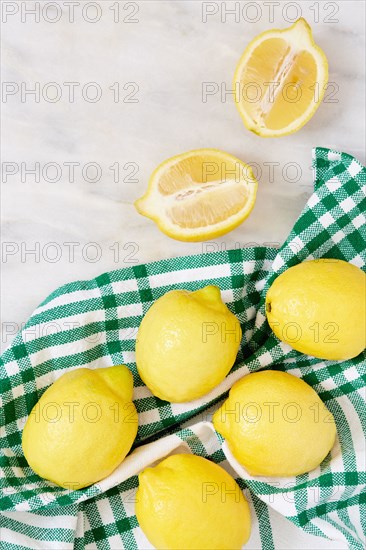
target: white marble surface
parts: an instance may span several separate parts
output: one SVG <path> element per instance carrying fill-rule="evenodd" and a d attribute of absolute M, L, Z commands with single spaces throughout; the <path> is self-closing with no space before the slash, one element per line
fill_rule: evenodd
<path fill-rule="evenodd" d="M 161 234 L 153 223 L 136 212 L 132 202 L 144 192 L 149 175 L 159 162 L 180 152 L 201 147 L 220 148 L 260 167 L 258 200 L 251 216 L 243 225 L 210 245 L 210 249 L 270 243 L 279 245 L 287 235 L 311 192 L 311 150 L 313 146 L 326 146 L 350 152 L 364 162 L 364 91 L 365 5 L 362 1 L 317 2 L 299 1 L 274 6 L 274 21 L 270 20 L 269 6 L 257 1 L 258 22 L 250 22 L 256 15 L 253 7 L 245 13 L 245 2 L 240 3 L 241 14 L 238 21 L 229 15 L 225 18 L 225 3 L 210 3 L 219 13 L 207 16 L 207 23 L 202 21 L 202 2 L 194 0 L 120 2 L 119 22 L 114 22 L 115 13 L 110 9 L 117 2 L 99 1 L 100 20 L 94 23 L 83 20 L 82 10 L 88 2 L 80 1 L 71 24 L 69 8 L 61 1 L 41 14 L 39 23 L 24 10 L 34 7 L 35 2 L 2 2 L 3 13 L 18 9 L 2 26 L 3 78 L 11 95 L 3 96 L 3 134 L 2 155 L 3 165 L 2 190 L 2 293 L 1 297 L 2 349 L 10 344 L 13 332 L 25 321 L 37 305 L 56 287 L 72 280 L 90 278 L 106 271 L 129 265 L 134 261 L 142 262 L 204 251 L 208 245 L 176 242 Z M 313 27 L 315 38 L 328 57 L 336 102 L 324 102 L 313 119 L 299 133 L 279 139 L 261 139 L 244 128 L 230 94 L 223 103 L 219 93 L 202 102 L 202 83 L 213 82 L 230 90 L 234 67 L 246 44 L 258 33 L 272 27 L 285 27 L 298 11 Z M 92 183 L 85 180 L 81 168 L 87 163 L 96 163 L 103 169 L 100 181 Z M 81 90 L 91 98 L 96 90 L 84 86 L 95 81 L 103 94 L 96 103 L 86 101 Z M 42 170 L 50 162 L 58 163 L 61 174 L 58 182 L 46 181 L 56 175 L 52 167 L 43 177 Z M 29 94 L 22 101 L 21 90 L 33 88 L 38 81 L 40 88 L 39 103 Z M 23 172 L 36 164 L 40 162 L 40 181 Z M 108 88 L 118 81 L 123 102 L 114 102 L 114 92 Z M 56 89 L 46 85 L 55 81 L 62 96 L 58 102 L 51 102 Z M 119 182 L 115 182 L 109 166 L 120 164 Z M 69 100 L 69 87 L 65 82 L 76 82 L 74 103 Z M 75 182 L 70 181 L 68 162 L 80 163 L 75 168 Z M 91 20 L 97 15 L 93 7 L 83 13 Z M 97 243 L 100 258 L 92 262 L 96 249 L 87 243 Z M 271 179 L 268 163 L 277 163 Z M 137 89 L 133 104 L 125 99 Z M 74 243 L 75 258 L 65 243 Z M 26 255 L 26 250 L 38 248 L 36 255 Z M 18 173 L 5 177 L 4 171 L 13 169 Z M 127 178 L 136 165 L 137 175 Z M 328 548 L 342 548 L 333 541 Z M 46 21 L 60 17 L 54 24 Z"/>

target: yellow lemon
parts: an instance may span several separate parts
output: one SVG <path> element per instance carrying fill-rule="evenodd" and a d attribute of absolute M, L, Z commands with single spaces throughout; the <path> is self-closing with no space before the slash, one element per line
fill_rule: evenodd
<path fill-rule="evenodd" d="M 93 370 L 82 368 L 67 372 L 63 375 L 47 389 L 33 409 L 27 420 L 23 432 L 22 443 L 24 454 L 29 464 L 38 475 L 63 487 L 73 490 L 83 488 L 107 477 L 124 459 L 132 445 L 137 433 L 137 412 L 132 402 L 133 382 L 132 373 L 123 365 L 106 368 L 101 368 Z"/>
<path fill-rule="evenodd" d="M 175 239 L 183 241 L 200 241 L 210 239 L 225 234 L 241 224 L 250 213 L 255 203 L 257 184 L 250 167 L 228 153 L 214 149 L 198 149 L 181 154 L 167 160 L 158 166 L 150 178 L 148 189 L 144 196 L 134 203 L 138 212 L 156 222 L 161 231 Z"/>
<path fill-rule="evenodd" d="M 249 538 L 251 527 L 249 506 L 242 492 L 234 479 L 221 467 L 206 459 L 191 454 L 176 454 L 165 459 L 153 468 L 147 468 L 139 476 L 139 487 L 137 491 L 135 510 L 138 521 L 147 538 L 156 549 L 177 550 L 222 550 L 240 550 Z"/>
<path fill-rule="evenodd" d="M 366 348 L 366 274 L 359 268 L 349 263 L 334 259 L 321 259 L 304 262 L 288 269 L 277 278 L 267 292 L 266 301 L 266 313 L 269 324 L 278 338 L 289 344 L 296 350 L 309 355 L 328 360 L 344 360 L 354 358 Z"/>
<path fill-rule="evenodd" d="M 138 331 L 136 346 L 136 362 L 139 374 L 152 393 L 161 399 L 173 402 L 191 401 L 208 393 L 225 378 L 235 361 L 241 339 L 241 330 L 239 321 L 222 301 L 219 287 L 211 285 L 194 292 L 183 290 L 173 290 L 160 297 L 150 308 L 143 319 Z"/>
<path fill-rule="evenodd" d="M 314 114 L 322 100 L 328 79 L 328 65 L 325 53 L 314 43 L 311 28 L 302 17 L 288 28 L 281 30 L 277 29 L 266 31 L 252 40 L 245 50 L 236 69 L 234 79 L 235 103 L 247 128 L 262 137 L 277 137 L 292 133 L 300 129 Z"/>
<path fill-rule="evenodd" d="M 308 384 L 294 376 L 283 372 L 269 370 L 247 375 L 232 386 L 228 398 L 213 416 L 214 427 L 227 441 L 228 445 L 234 456 L 246 469 L 251 475 L 276 476 L 295 476 L 312 470 L 318 466 L 330 451 L 335 441 L 336 429 L 334 419 L 317 394 Z"/>

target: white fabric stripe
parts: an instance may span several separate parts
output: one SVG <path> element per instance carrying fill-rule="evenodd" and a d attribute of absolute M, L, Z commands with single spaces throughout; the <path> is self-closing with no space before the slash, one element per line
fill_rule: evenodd
<path fill-rule="evenodd" d="M 359 472 L 365 471 L 365 443 L 363 430 L 359 415 L 350 401 L 347 396 L 342 396 L 336 400 L 341 407 L 349 425 L 351 431 L 351 435 L 355 452 L 356 463 L 356 467 Z M 360 409 L 360 414 L 363 414 Z"/>
<path fill-rule="evenodd" d="M 332 525 L 323 519 L 319 517 L 314 517 L 311 522 L 329 537 L 332 541 L 336 541 L 338 543 L 346 544 L 346 548 L 349 548 L 346 537 L 337 529 Z"/>
<path fill-rule="evenodd" d="M 303 550 L 308 549 L 312 549 L 321 550 L 325 549 L 340 550 L 347 550 L 348 548 L 347 543 L 330 541 L 325 538 L 309 534 L 295 526 L 294 524 L 282 515 L 273 509 L 269 507 L 269 514 L 271 522 L 272 532 L 275 550 L 288 550 L 291 548 L 295 548 Z M 256 550 L 261 547 L 261 543 L 259 543 Z"/>
<path fill-rule="evenodd" d="M 138 287 L 137 280 L 135 279 L 127 279 L 129 280 L 124 280 L 111 283 L 112 288 L 114 293 L 117 294 L 128 292 L 134 292 L 138 291 Z"/>
<path fill-rule="evenodd" d="M 48 360 L 66 357 L 70 355 L 74 355 L 80 353 L 84 353 L 89 350 L 91 350 L 97 346 L 102 345 L 106 343 L 106 332 L 102 332 L 98 334 L 89 337 L 95 341 L 90 341 L 86 339 L 79 340 L 58 345 L 51 348 L 46 348 L 34 353 L 28 355 L 33 366 L 34 365 L 38 365 Z"/>
<path fill-rule="evenodd" d="M 198 268 L 192 268 L 174 272 L 174 280 L 176 284 L 184 283 L 202 280 L 212 280 L 216 278 L 229 277 L 231 276 L 230 264 L 217 265 Z M 157 274 L 149 276 L 149 283 L 152 288 L 156 288 L 169 285 L 172 283 L 173 272 L 169 272 L 167 273 Z"/>
<path fill-rule="evenodd" d="M 58 515 L 46 516 L 41 514 L 37 514 L 32 512 L 1 512 L 4 516 L 15 520 L 27 525 L 32 526 L 43 528 L 50 528 L 54 529 L 56 528 L 65 529 L 65 528 L 69 529 L 74 530 L 74 524 L 76 527 L 76 519 L 74 515 L 67 514 L 63 515 Z"/>
<path fill-rule="evenodd" d="M 31 550 L 73 550 L 73 543 L 68 543 L 59 541 L 47 540 L 37 540 L 23 534 L 12 531 L 7 528 L 3 528 L 1 531 L 1 541 L 4 545 L 7 542 L 19 547 L 23 546 Z M 51 520 L 54 518 L 52 517 L 46 518 Z M 49 528 L 52 528 L 51 523 Z"/>

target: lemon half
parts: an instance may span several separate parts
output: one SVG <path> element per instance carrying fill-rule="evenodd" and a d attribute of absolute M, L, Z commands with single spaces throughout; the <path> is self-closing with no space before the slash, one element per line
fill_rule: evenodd
<path fill-rule="evenodd" d="M 214 238 L 230 231 L 242 223 L 252 210 L 255 202 L 257 187 L 257 182 L 250 167 L 232 155 L 215 149 L 199 149 L 180 154 L 167 160 L 158 166 L 151 176 L 146 194 L 134 203 L 139 213 L 155 221 L 162 232 L 175 239 L 183 241 L 200 241 Z"/>
<path fill-rule="evenodd" d="M 314 114 L 322 100 L 328 79 L 328 65 L 326 55 L 314 42 L 311 29 L 305 19 L 301 18 L 288 28 L 282 30 L 276 29 L 263 32 L 252 40 L 245 50 L 237 66 L 234 77 L 235 102 L 246 127 L 253 132 L 264 137 L 278 137 L 292 133 L 300 129 Z"/>

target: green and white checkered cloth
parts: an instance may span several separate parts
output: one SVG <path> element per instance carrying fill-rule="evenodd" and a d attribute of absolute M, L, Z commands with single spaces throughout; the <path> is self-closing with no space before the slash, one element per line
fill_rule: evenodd
<path fill-rule="evenodd" d="M 92 280 L 70 283 L 53 292 L 37 309 L 1 359 L 1 469 L 3 486 L 1 496 L 1 546 L 4 550 L 28 548 L 63 549 L 82 548 L 119 549 L 152 548 L 139 527 L 134 511 L 134 498 L 140 470 L 177 449 L 207 457 L 221 464 L 235 476 L 250 501 L 253 515 L 253 532 L 249 546 L 269 550 L 275 548 L 285 522 L 292 533 L 297 530 L 284 517 L 307 533 L 345 542 L 352 548 L 363 549 L 366 526 L 365 499 L 365 402 L 366 352 L 352 360 L 341 362 L 322 361 L 296 352 L 275 337 L 266 322 L 264 304 L 266 291 L 276 276 L 285 269 L 304 260 L 323 257 L 343 259 L 366 270 L 365 193 L 366 169 L 350 155 L 318 147 L 314 152 L 314 191 L 284 245 L 278 250 L 262 247 L 239 249 L 171 259 L 105 273 Z M 84 490 L 68 491 L 39 478 L 28 466 L 21 449 L 21 433 L 27 416 L 46 388 L 66 370 L 83 366 L 98 368 L 123 363 L 130 367 L 134 377 L 134 401 L 139 414 L 139 429 L 133 452 L 110 477 Z M 235 381 L 247 373 L 264 368 L 285 370 L 303 379 L 314 388 L 333 414 L 337 423 L 338 439 L 331 453 L 316 470 L 300 476 L 283 479 L 251 478 L 236 461 L 209 421 L 210 415 Z M 135 336 L 142 318 L 155 299 L 175 288 L 197 289 L 208 284 L 218 285 L 228 306 L 239 318 L 243 331 L 242 345 L 234 367 L 223 383 L 203 399 L 184 404 L 170 404 L 152 396 L 139 377 L 134 360 Z"/>

